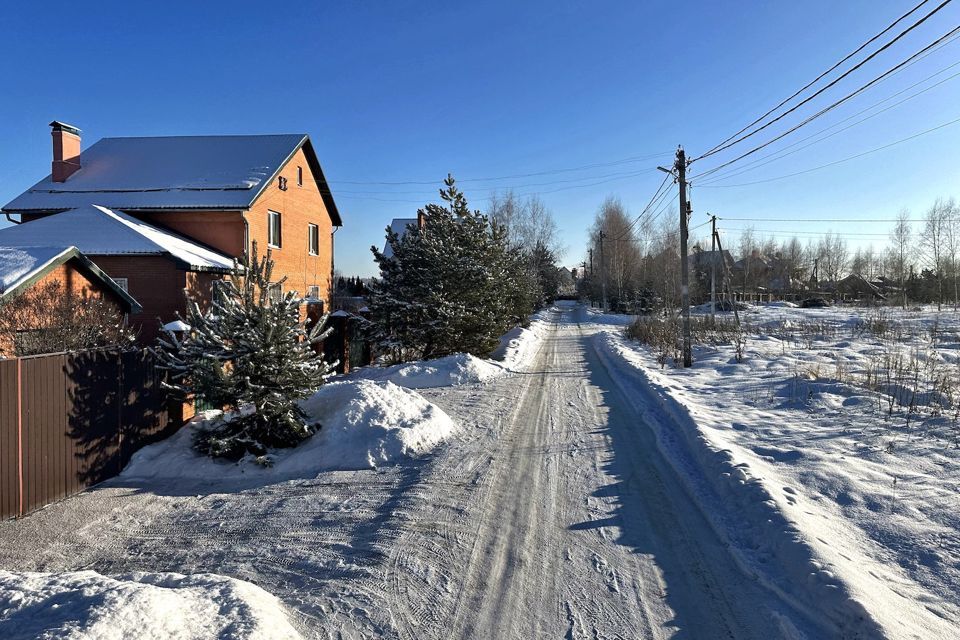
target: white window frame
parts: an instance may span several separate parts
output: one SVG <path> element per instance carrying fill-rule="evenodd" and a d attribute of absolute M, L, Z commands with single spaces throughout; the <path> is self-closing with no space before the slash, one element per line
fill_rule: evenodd
<path fill-rule="evenodd" d="M 298 186 L 303 186 L 303 170 L 302 166 L 298 166 L 297 169 L 297 180 Z"/>
<path fill-rule="evenodd" d="M 307 298 L 313 300 L 320 300 L 320 289 L 319 285 L 310 285 L 307 290 Z"/>
<path fill-rule="evenodd" d="M 269 303 L 274 304 L 280 302 L 283 298 L 284 293 L 282 284 L 278 282 L 276 283 L 272 283 L 268 285 L 268 291 L 267 291 Z"/>
<path fill-rule="evenodd" d="M 315 256 L 319 255 L 319 226 L 308 222 L 308 251 L 309 255 Z M 314 248 L 314 240 L 316 241 L 315 246 Z"/>
<path fill-rule="evenodd" d="M 129 281 L 127 277 L 114 277 L 112 278 L 119 288 L 123 290 L 124 292 L 129 293 Z"/>
<path fill-rule="evenodd" d="M 281 213 L 272 210 L 268 210 L 268 234 L 267 243 L 270 248 L 282 248 L 282 217 Z M 274 217 L 276 220 L 276 237 L 274 237 Z"/>

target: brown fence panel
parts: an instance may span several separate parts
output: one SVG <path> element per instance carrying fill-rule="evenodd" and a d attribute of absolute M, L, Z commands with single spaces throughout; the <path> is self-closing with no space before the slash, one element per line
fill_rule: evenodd
<path fill-rule="evenodd" d="M 178 403 L 169 400 L 153 358 L 145 352 L 125 352 L 92 351 L 79 353 L 41 356 L 0 362 L 0 518 L 23 514 L 75 493 L 118 474 L 134 452 L 142 446 L 170 435 L 182 422 Z M 18 403 L 17 384 L 17 362 L 20 366 L 20 394 Z M 18 404 L 20 411 L 20 431 L 18 444 Z"/>
<path fill-rule="evenodd" d="M 17 427 L 17 360 L 0 360 L 0 520 L 19 514 L 19 491 L 18 468 L 19 451 Z"/>
<path fill-rule="evenodd" d="M 121 397 L 120 422 L 122 426 L 121 467 L 126 465 L 133 453 L 142 447 L 167 437 L 179 428 L 182 423 L 182 404 L 170 398 L 168 391 L 162 388 L 163 372 L 157 369 L 155 359 L 146 351 L 132 351 L 121 354 L 121 366 L 122 376 L 120 390 Z"/>

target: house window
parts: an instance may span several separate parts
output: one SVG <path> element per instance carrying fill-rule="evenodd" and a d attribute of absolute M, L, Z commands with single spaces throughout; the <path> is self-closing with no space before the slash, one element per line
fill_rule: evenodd
<path fill-rule="evenodd" d="M 297 182 L 298 186 L 303 186 L 303 171 L 302 167 L 298 166 L 297 169 Z"/>
<path fill-rule="evenodd" d="M 287 190 L 287 180 L 285 177 L 281 176 L 278 179 L 278 185 L 279 189 L 283 191 Z"/>
<path fill-rule="evenodd" d="M 128 278 L 124 277 L 114 277 L 113 279 L 117 286 L 125 292 L 129 293 L 128 282 Z"/>
<path fill-rule="evenodd" d="M 320 300 L 320 287 L 317 285 L 313 285 L 308 288 L 308 293 L 307 298 L 311 300 Z"/>
<path fill-rule="evenodd" d="M 278 303 L 282 301 L 283 293 L 282 284 L 278 283 L 271 283 L 268 288 L 268 296 L 270 303 Z"/>
<path fill-rule="evenodd" d="M 274 211 L 268 211 L 268 244 L 270 247 L 279 248 L 281 247 L 281 214 Z"/>
<path fill-rule="evenodd" d="M 308 247 L 310 255 L 319 255 L 319 226 L 314 224 L 308 224 Z"/>

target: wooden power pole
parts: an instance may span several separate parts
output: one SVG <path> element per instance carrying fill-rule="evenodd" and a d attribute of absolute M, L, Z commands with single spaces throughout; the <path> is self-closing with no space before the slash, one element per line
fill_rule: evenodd
<path fill-rule="evenodd" d="M 604 256 L 604 248 L 603 241 L 606 234 L 600 229 L 599 234 L 600 269 L 602 300 L 602 309 L 605 313 L 608 309 L 607 302 L 606 266 Z"/>
<path fill-rule="evenodd" d="M 717 256 L 716 249 L 716 216 L 711 214 L 711 225 L 712 229 L 711 234 L 711 319 L 714 319 L 716 311 L 716 260 Z M 719 258 L 723 259 L 722 253 Z"/>
<path fill-rule="evenodd" d="M 679 188 L 680 220 L 681 294 L 683 345 L 683 364 L 685 368 L 692 366 L 691 327 L 690 322 L 690 304 L 688 250 L 688 225 L 691 208 L 687 200 L 686 163 L 685 153 L 682 147 L 677 150 L 675 167 Z"/>

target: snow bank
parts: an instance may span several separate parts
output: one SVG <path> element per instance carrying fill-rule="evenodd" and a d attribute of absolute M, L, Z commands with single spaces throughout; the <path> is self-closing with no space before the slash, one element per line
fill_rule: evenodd
<path fill-rule="evenodd" d="M 813 611 L 846 633 L 897 638 L 960 637 L 960 516 L 956 509 L 960 461 L 950 416 L 914 418 L 912 430 L 905 426 L 901 408 L 889 416 L 883 393 L 863 387 L 865 372 L 899 349 L 932 361 L 932 371 L 954 370 L 960 361 L 960 315 L 849 308 L 807 309 L 762 304 L 751 319 L 745 359 L 738 363 L 732 344 L 696 348 L 691 369 L 660 369 L 651 353 L 610 330 L 594 339 L 605 362 L 622 374 L 613 377 L 643 409 L 661 447 L 715 527 L 738 552 L 745 568 L 802 608 Z M 857 327 L 874 316 L 890 324 L 889 336 L 882 339 Z M 812 336 L 792 336 L 790 327 L 813 326 Z M 927 333 L 939 329 L 935 349 Z"/>
<path fill-rule="evenodd" d="M 251 583 L 213 574 L 184 575 L 173 573 L 135 573 L 110 577 L 91 571 L 60 573 L 16 573 L 0 570 L 0 635 L 7 640 L 32 640 L 37 639 L 76 640 L 94 638 L 104 640 L 129 640 L 163 638 L 207 640 L 215 638 L 240 638 L 254 640 L 291 640 L 301 638 L 288 621 L 279 599 Z"/>
<path fill-rule="evenodd" d="M 417 393 L 403 388 L 388 381 L 348 380 L 328 383 L 302 404 L 310 419 L 322 425 L 319 432 L 295 448 L 270 451 L 272 466 L 264 467 L 249 456 L 235 464 L 198 455 L 192 448 L 193 433 L 219 418 L 220 412 L 203 412 L 167 441 L 146 447 L 135 454 L 121 475 L 125 478 L 214 479 L 233 479 L 249 477 L 280 478 L 302 477 L 336 469 L 366 469 L 427 453 L 454 433 L 457 427 L 448 415 Z"/>
<path fill-rule="evenodd" d="M 863 605 L 853 599 L 847 585 L 818 563 L 795 525 L 785 518 L 763 483 L 749 473 L 749 466 L 736 458 L 732 449 L 711 439 L 700 429 L 689 407 L 673 398 L 682 394 L 680 385 L 665 380 L 645 366 L 641 355 L 629 347 L 620 336 L 605 332 L 595 335 L 598 352 L 608 367 L 617 368 L 629 375 L 611 375 L 627 398 L 635 402 L 656 433 L 658 446 L 685 483 L 718 535 L 730 541 L 744 570 L 815 619 L 826 618 L 846 635 L 874 637 L 878 631 L 876 624 Z"/>
<path fill-rule="evenodd" d="M 447 414 L 418 394 L 402 388 L 390 382 L 379 383 L 363 380 L 355 382 L 334 382 L 327 385 L 304 403 L 304 410 L 322 425 L 321 432 L 308 443 L 308 449 L 317 449 L 326 461 L 325 468 L 350 469 L 371 468 L 404 457 L 414 457 L 427 453 L 455 432 L 456 426 Z"/>
<path fill-rule="evenodd" d="M 503 368 L 496 364 L 465 353 L 460 353 L 432 360 L 418 361 L 380 368 L 368 367 L 361 369 L 350 378 L 393 382 L 391 383 L 410 389 L 416 389 L 452 386 L 486 381 L 503 373 Z"/>
<path fill-rule="evenodd" d="M 513 370 L 522 369 L 535 355 L 542 339 L 549 332 L 551 324 L 549 320 L 550 315 L 559 311 L 558 306 L 548 309 L 542 310 L 534 314 L 528 327 L 515 327 L 502 336 L 499 344 L 491 356 L 495 360 L 500 362 L 506 369 Z"/>

